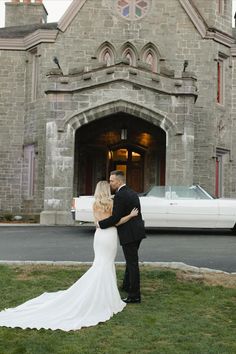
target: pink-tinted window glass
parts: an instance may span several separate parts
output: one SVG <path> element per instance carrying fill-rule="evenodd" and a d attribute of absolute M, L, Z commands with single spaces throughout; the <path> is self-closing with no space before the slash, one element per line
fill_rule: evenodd
<path fill-rule="evenodd" d="M 147 56 L 146 61 L 146 63 L 150 65 L 152 67 L 153 67 L 154 59 L 152 54 L 150 52 Z"/>
<path fill-rule="evenodd" d="M 107 66 L 110 66 L 112 62 L 111 56 L 109 52 L 107 50 L 104 55 L 104 60 L 107 64 Z"/>
<path fill-rule="evenodd" d="M 157 71 L 157 59 L 156 55 L 152 50 L 145 52 L 143 59 L 144 57 L 144 62 L 145 62 L 150 65 L 152 71 L 155 72 Z"/>
<path fill-rule="evenodd" d="M 130 53 L 129 52 L 126 54 L 126 58 L 129 60 L 129 64 L 132 65 L 132 58 Z"/>

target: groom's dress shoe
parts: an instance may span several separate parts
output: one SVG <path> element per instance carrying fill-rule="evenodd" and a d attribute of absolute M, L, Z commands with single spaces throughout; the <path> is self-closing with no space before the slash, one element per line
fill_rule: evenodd
<path fill-rule="evenodd" d="M 128 297 L 121 300 L 128 304 L 131 303 L 141 303 L 141 298 L 139 297 L 134 298 L 132 297 Z"/>

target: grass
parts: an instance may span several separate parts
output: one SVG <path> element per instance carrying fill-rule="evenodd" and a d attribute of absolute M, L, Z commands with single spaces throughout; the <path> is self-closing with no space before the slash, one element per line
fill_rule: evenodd
<path fill-rule="evenodd" d="M 160 270 L 150 267 L 141 267 L 142 290 L 143 300 L 141 304 L 130 304 L 120 313 L 116 315 L 110 320 L 97 326 L 83 329 L 75 332 L 70 332 L 43 330 L 33 330 L 11 329 L 0 326 L 0 354 L 147 354 L 236 354 L 236 348 L 235 334 L 236 330 L 236 289 L 225 288 L 221 286 L 207 286 L 198 282 L 189 282 L 177 280 L 175 271 Z M 30 266 L 0 266 L 0 309 L 15 306 L 46 291 L 55 291 L 66 288 L 75 282 L 89 267 L 32 265 Z M 120 283 L 124 269 L 118 266 L 117 271 L 118 280 Z"/>

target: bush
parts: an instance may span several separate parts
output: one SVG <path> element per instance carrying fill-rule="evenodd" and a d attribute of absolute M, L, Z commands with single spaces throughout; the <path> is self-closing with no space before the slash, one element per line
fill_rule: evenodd
<path fill-rule="evenodd" d="M 11 213 L 7 213 L 3 215 L 3 219 L 7 221 L 12 221 L 13 219 L 13 215 Z"/>

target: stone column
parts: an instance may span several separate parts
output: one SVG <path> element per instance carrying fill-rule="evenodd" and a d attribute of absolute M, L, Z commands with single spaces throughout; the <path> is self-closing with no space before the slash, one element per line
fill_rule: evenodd
<path fill-rule="evenodd" d="M 179 135 L 169 136 L 167 140 L 168 142 L 166 149 L 166 185 L 193 185 L 193 168 L 194 146 L 194 138 L 193 134 L 189 134 L 185 132 L 183 135 Z"/>
<path fill-rule="evenodd" d="M 44 210 L 40 216 L 40 223 L 50 225 L 65 225 L 72 224 L 73 222 L 70 210 L 73 193 L 73 180 L 74 158 L 74 130 L 69 124 L 64 132 L 58 132 L 56 122 L 48 122 L 46 128 L 46 152 L 45 175 L 44 204 Z"/>
<path fill-rule="evenodd" d="M 193 176 L 194 154 L 194 132 L 193 111 L 194 99 L 190 97 L 187 99 L 182 97 L 174 108 L 174 113 L 177 130 L 176 132 L 170 131 L 167 134 L 166 159 L 166 185 L 193 185 Z"/>

